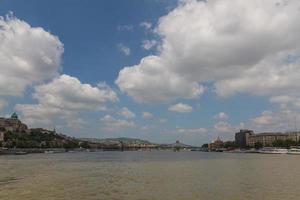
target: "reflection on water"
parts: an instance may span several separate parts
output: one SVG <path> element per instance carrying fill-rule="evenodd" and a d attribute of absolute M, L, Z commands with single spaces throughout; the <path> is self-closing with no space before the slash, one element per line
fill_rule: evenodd
<path fill-rule="evenodd" d="M 215 200 L 256 199 L 272 200 L 283 199 L 298 200 L 300 195 L 300 156 L 277 155 L 240 154 L 186 152 L 100 152 L 96 153 L 37 154 L 18 156 L 0 156 L 0 200 L 7 200 L 78 200 L 108 200 L 112 199 L 119 200 L 180 200 L 211 199 Z"/>

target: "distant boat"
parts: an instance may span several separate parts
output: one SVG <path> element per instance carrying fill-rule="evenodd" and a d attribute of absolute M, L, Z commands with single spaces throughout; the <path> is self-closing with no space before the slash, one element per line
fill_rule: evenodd
<path fill-rule="evenodd" d="M 53 154 L 55 152 L 51 150 L 47 150 L 43 153 L 48 154 Z"/>
<path fill-rule="evenodd" d="M 288 154 L 293 155 L 300 155 L 300 148 L 298 147 L 296 148 L 292 148 L 288 150 Z"/>
<path fill-rule="evenodd" d="M 248 153 L 259 153 L 259 151 L 253 148 L 251 149 L 246 150 L 243 152 Z"/>
<path fill-rule="evenodd" d="M 17 151 L 13 154 L 18 155 L 24 155 L 28 153 L 24 151 L 23 151 Z"/>
<path fill-rule="evenodd" d="M 263 148 L 258 151 L 259 153 L 266 154 L 287 154 L 288 152 L 288 150 L 284 148 L 279 148 L 265 147 L 267 148 Z"/>

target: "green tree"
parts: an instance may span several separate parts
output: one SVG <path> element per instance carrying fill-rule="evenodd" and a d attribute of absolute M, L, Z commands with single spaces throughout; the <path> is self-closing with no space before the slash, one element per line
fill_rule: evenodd
<path fill-rule="evenodd" d="M 82 143 L 81 141 L 79 146 L 82 148 L 89 149 L 90 147 L 89 143 L 87 141 L 83 141 Z"/>
<path fill-rule="evenodd" d="M 228 141 L 224 143 L 223 147 L 228 149 L 232 148 L 236 148 L 236 146 L 235 142 L 231 141 Z"/>
<path fill-rule="evenodd" d="M 254 145 L 255 149 L 259 149 L 263 147 L 263 144 L 259 142 L 256 142 Z"/>

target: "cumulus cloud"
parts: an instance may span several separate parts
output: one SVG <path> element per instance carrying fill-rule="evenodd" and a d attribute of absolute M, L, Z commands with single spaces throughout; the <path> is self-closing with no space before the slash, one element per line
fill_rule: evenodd
<path fill-rule="evenodd" d="M 188 113 L 193 111 L 193 107 L 189 105 L 181 103 L 179 103 L 174 105 L 173 105 L 168 108 L 169 111 L 176 112 L 184 113 Z"/>
<path fill-rule="evenodd" d="M 100 120 L 103 124 L 104 125 L 104 129 L 108 131 L 115 131 L 119 130 L 128 129 L 136 127 L 135 123 L 131 121 L 123 120 L 119 119 L 115 119 L 115 118 L 109 115 L 107 115 L 100 119 Z"/>
<path fill-rule="evenodd" d="M 234 133 L 234 129 L 228 122 L 222 121 L 220 121 L 214 125 L 214 127 L 218 132 L 225 133 Z"/>
<path fill-rule="evenodd" d="M 153 119 L 154 117 L 154 115 L 152 113 L 148 112 L 142 112 L 142 118 L 147 119 Z"/>
<path fill-rule="evenodd" d="M 84 84 L 80 82 L 77 78 L 66 75 L 62 75 L 57 78 L 55 78 L 52 82 L 45 84 L 40 85 L 35 87 L 35 92 L 33 96 L 35 98 L 42 104 L 47 106 L 61 108 L 71 110 L 103 110 L 106 102 L 115 102 L 119 99 L 116 94 L 109 86 L 104 83 L 97 84 L 99 86 L 94 87 L 89 84 Z"/>
<path fill-rule="evenodd" d="M 204 87 L 200 85 L 196 82 L 191 82 L 183 76 L 179 74 L 175 73 L 164 67 L 163 60 L 156 56 L 149 56 L 142 59 L 140 64 L 133 67 L 127 67 L 123 69 L 119 72 L 119 76 L 116 82 L 122 92 L 128 93 L 132 98 L 138 102 L 151 103 L 156 103 L 165 102 L 170 100 L 175 99 L 179 96 L 184 97 L 189 99 L 198 97 L 200 95 L 204 92 Z"/>
<path fill-rule="evenodd" d="M 300 75 L 300 49 L 299 45 L 300 39 L 300 24 L 299 20 L 300 14 L 299 10 L 300 2 L 296 0 L 285 1 L 279 0 L 253 0 L 249 1 L 239 0 L 226 1 L 228 0 L 208 1 L 187 0 L 182 2 L 172 11 L 159 19 L 158 25 L 155 29 L 157 34 L 161 37 L 162 43 L 158 54 L 144 57 L 138 65 L 128 66 L 121 70 L 116 81 L 121 90 L 139 102 L 158 102 L 178 98 L 195 98 L 203 93 L 203 88 L 200 84 L 213 83 L 216 93 L 220 96 L 229 96 L 238 93 L 248 93 L 256 95 L 276 96 L 287 95 L 299 99 L 300 88 L 297 79 Z"/>
<path fill-rule="evenodd" d="M 156 40 L 143 40 L 142 44 L 142 48 L 146 49 L 144 50 L 149 50 L 156 46 L 158 43 Z"/>
<path fill-rule="evenodd" d="M 50 80 L 57 75 L 60 67 L 61 57 L 64 50 L 63 45 L 58 38 L 40 27 L 32 27 L 27 23 L 15 17 L 11 14 L 4 17 L 0 17 L 0 92 L 0 96 L 17 96 L 22 94 L 26 87 L 36 83 L 40 83 L 46 80 Z"/>
<path fill-rule="evenodd" d="M 146 131 L 152 130 L 158 127 L 154 125 L 145 125 L 141 127 L 141 130 Z"/>
<path fill-rule="evenodd" d="M 147 30 L 151 29 L 152 27 L 152 23 L 150 22 L 143 21 L 145 22 L 141 22 L 140 25 L 142 27 L 146 29 Z"/>
<path fill-rule="evenodd" d="M 126 107 L 122 107 L 124 108 L 120 109 L 119 114 L 126 118 L 131 119 L 131 118 L 135 118 L 135 114 Z"/>
<path fill-rule="evenodd" d="M 298 131 L 296 130 L 300 128 L 298 125 L 300 120 L 300 113 L 294 110 L 290 110 L 286 108 L 282 109 L 278 110 L 280 111 L 275 112 L 268 110 L 264 111 L 258 116 L 252 119 L 250 123 L 249 122 L 249 127 L 250 127 L 256 131 L 262 132 L 263 131 L 284 131 L 282 132 L 289 131 Z"/>
<path fill-rule="evenodd" d="M 95 87 L 89 84 L 84 84 L 80 82 L 77 78 L 66 75 L 61 75 L 49 83 L 36 86 L 33 96 L 38 102 L 38 104 L 20 104 L 16 105 L 16 110 L 22 113 L 25 118 L 29 124 L 36 124 L 33 122 L 38 122 L 42 119 L 45 124 L 48 124 L 55 116 L 59 116 L 69 121 L 75 122 L 80 121 L 77 116 L 78 112 L 83 111 L 100 111 L 106 109 L 106 103 L 111 102 L 115 102 L 119 100 L 116 94 L 109 86 L 104 83 L 100 83 Z"/>
<path fill-rule="evenodd" d="M 229 135 L 234 136 L 234 133 L 241 129 L 242 129 L 246 126 L 245 125 L 242 121 L 241 123 L 237 125 L 233 125 L 228 122 L 224 121 L 220 121 L 218 122 L 214 125 L 215 132 L 216 131 L 218 133 L 228 133 Z"/>
<path fill-rule="evenodd" d="M 128 56 L 132 53 L 131 52 L 130 48 L 126 46 L 123 44 L 118 44 L 117 46 L 120 52 L 121 52 L 125 55 Z"/>
<path fill-rule="evenodd" d="M 190 135 L 199 135 L 206 134 L 208 130 L 205 128 L 179 128 L 175 130 L 177 131 L 177 132 L 181 134 Z"/>
<path fill-rule="evenodd" d="M 21 113 L 22 118 L 22 122 L 23 121 L 30 126 L 35 127 L 51 127 L 55 122 L 54 120 L 58 118 L 60 119 L 65 118 L 68 116 L 72 118 L 74 118 L 74 113 L 69 111 L 53 107 L 48 107 L 41 104 L 18 104 L 15 106 L 15 110 L 20 113 Z"/>
<path fill-rule="evenodd" d="M 214 116 L 214 119 L 219 120 L 226 120 L 230 117 L 226 114 L 227 113 L 222 112 L 218 113 L 218 114 Z"/>

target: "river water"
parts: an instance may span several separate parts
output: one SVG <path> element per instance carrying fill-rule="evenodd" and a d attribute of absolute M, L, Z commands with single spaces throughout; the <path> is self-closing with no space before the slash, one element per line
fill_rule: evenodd
<path fill-rule="evenodd" d="M 240 154 L 218 153 L 188 152 L 171 152 L 153 151 L 151 152 L 106 152 L 84 153 L 42 154 L 35 154 L 19 156 L 0 156 L 0 200 L 7 200 L 202 200 L 238 200 L 242 199 L 287 200 L 300 200 L 300 156 L 280 155 Z"/>

